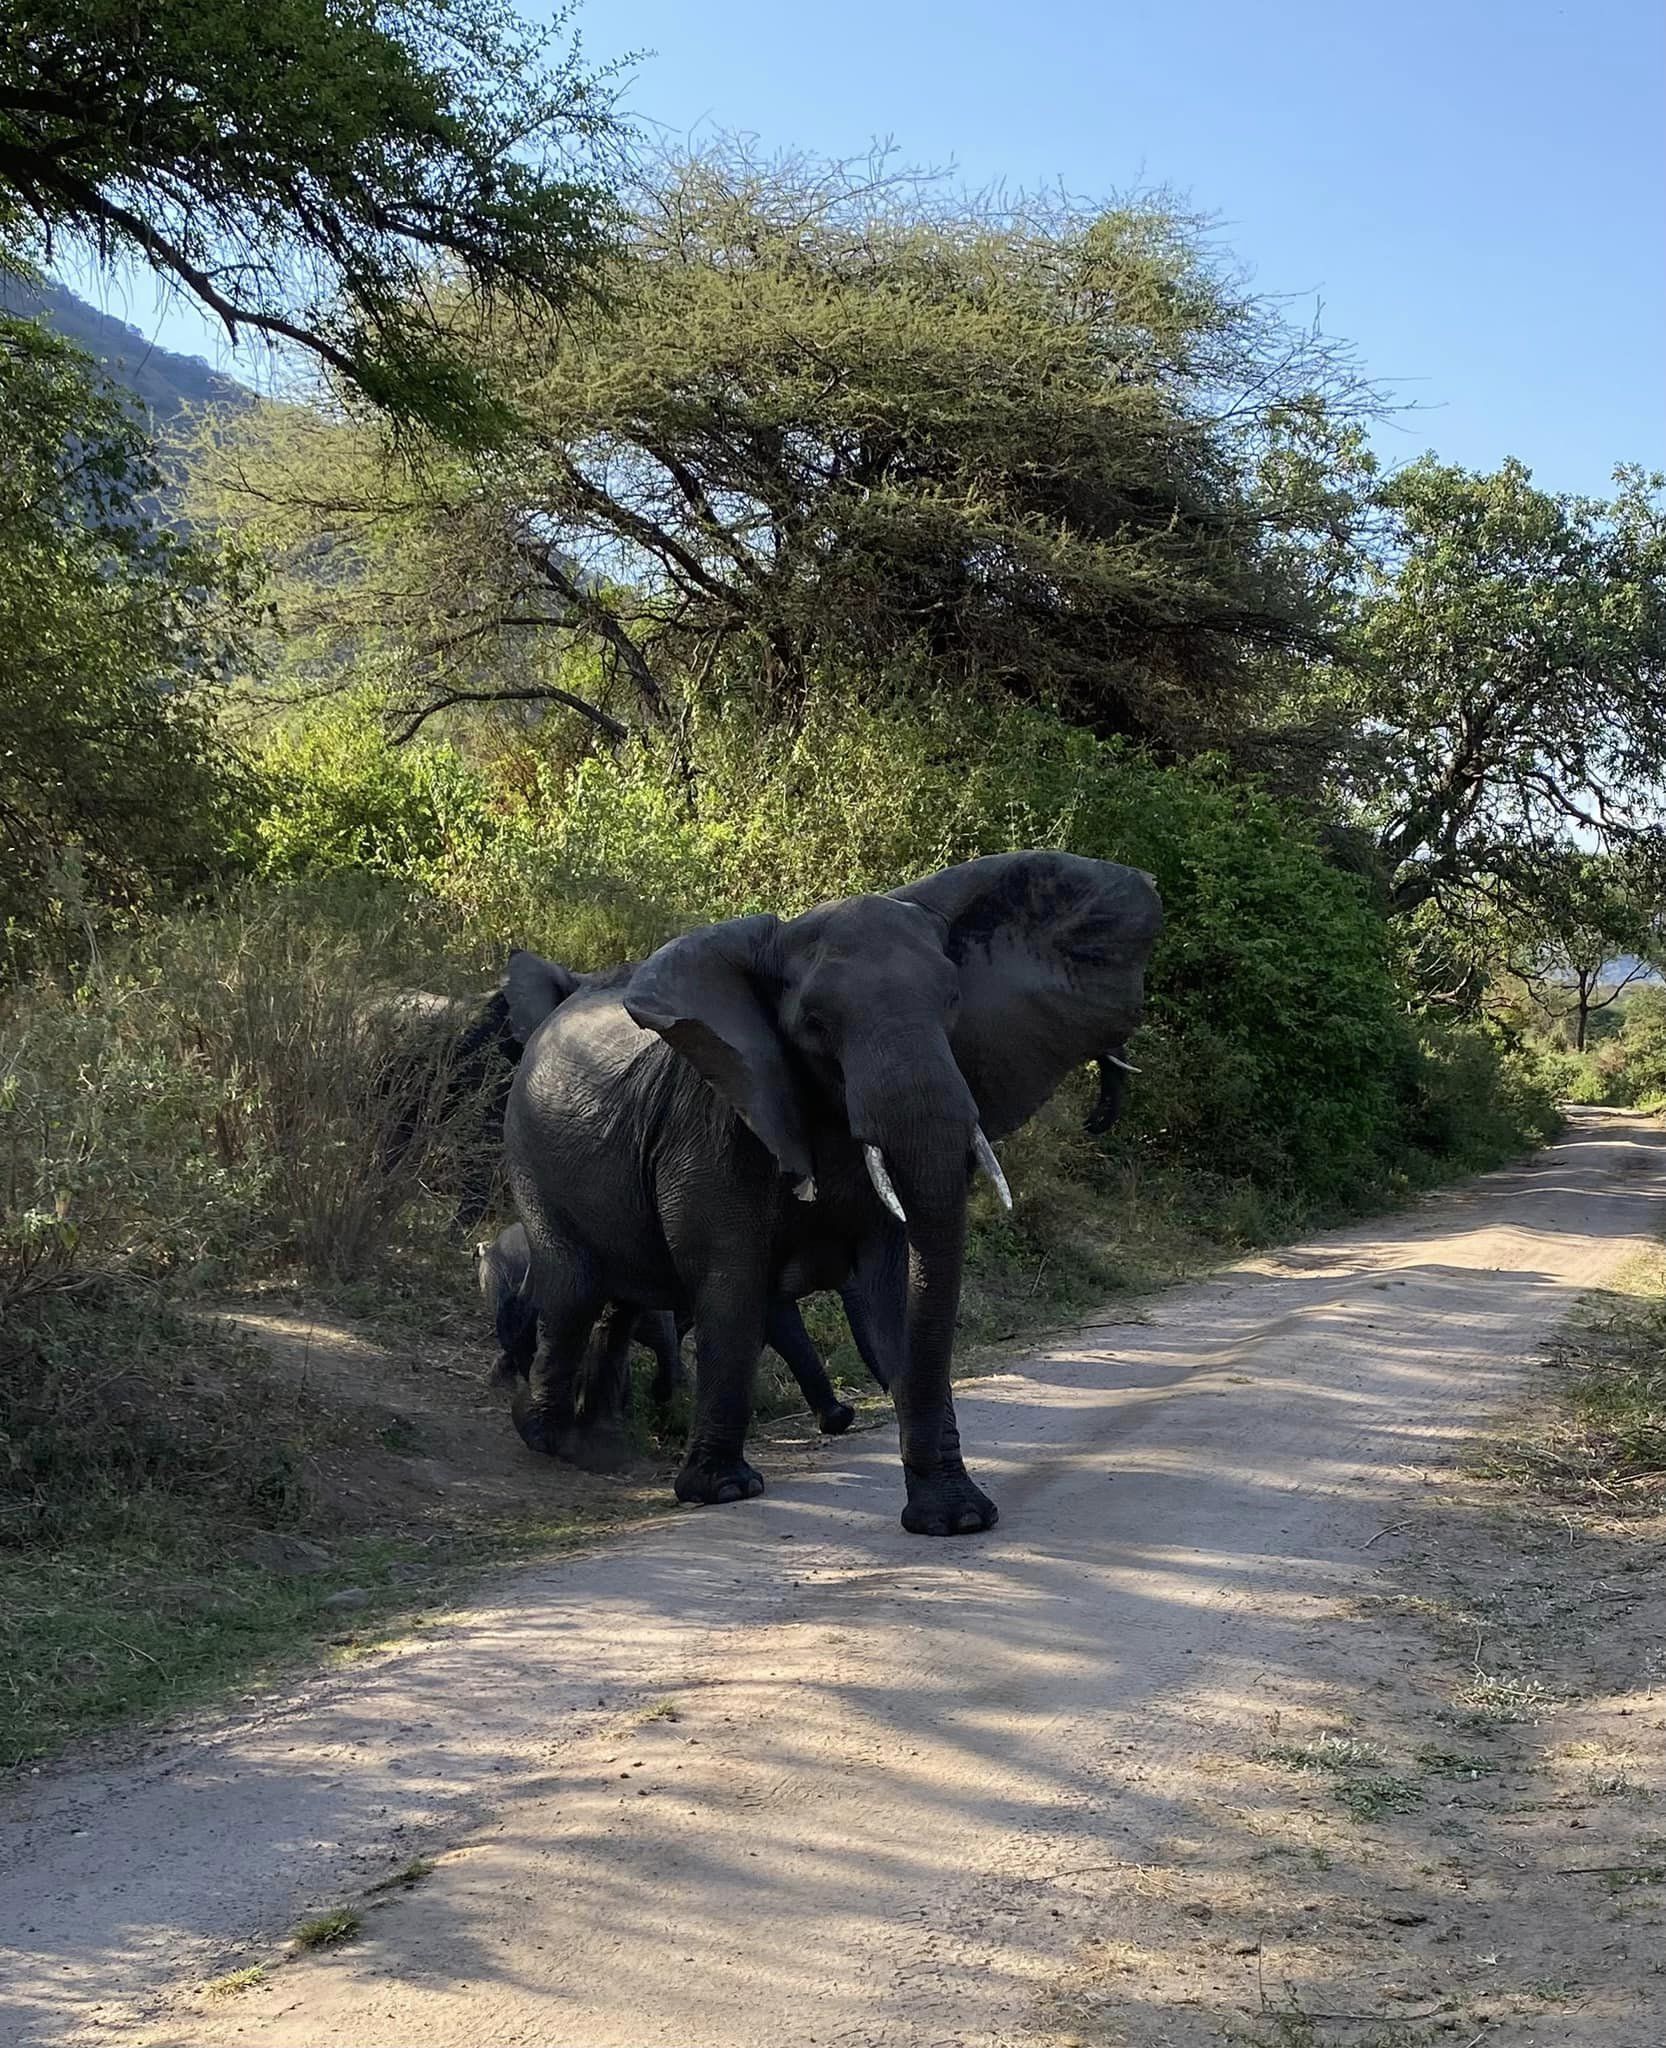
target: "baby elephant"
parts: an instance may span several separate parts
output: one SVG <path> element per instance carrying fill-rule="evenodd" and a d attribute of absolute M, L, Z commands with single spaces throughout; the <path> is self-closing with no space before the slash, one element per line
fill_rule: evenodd
<path fill-rule="evenodd" d="M 500 1353 L 493 1377 L 503 1385 L 527 1378 L 537 1344 L 537 1305 L 532 1292 L 529 1249 L 525 1228 L 518 1223 L 506 1228 L 495 1241 L 476 1246 L 477 1277 L 483 1297 L 493 1314 Z M 785 1299 L 770 1303 L 765 1340 L 787 1366 L 824 1434 L 841 1435 L 855 1420 L 855 1409 L 838 1399 L 822 1361 L 804 1325 L 796 1303 Z M 604 1319 L 602 1343 L 607 1379 L 622 1373 L 632 1340 L 650 1350 L 657 1363 L 650 1396 L 658 1406 L 667 1403 L 681 1376 L 681 1329 L 670 1311 L 644 1311 L 617 1304 Z"/>

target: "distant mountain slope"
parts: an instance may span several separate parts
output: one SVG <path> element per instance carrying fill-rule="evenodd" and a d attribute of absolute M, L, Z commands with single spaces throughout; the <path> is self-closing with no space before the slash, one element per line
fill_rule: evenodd
<path fill-rule="evenodd" d="M 154 429 L 161 433 L 187 408 L 210 404 L 240 406 L 254 402 L 255 394 L 245 385 L 212 369 L 205 361 L 156 346 L 136 328 L 92 306 L 53 280 L 38 288 L 0 272 L 0 311 L 44 318 L 50 327 L 99 362 L 112 381 L 131 390 L 149 411 Z"/>

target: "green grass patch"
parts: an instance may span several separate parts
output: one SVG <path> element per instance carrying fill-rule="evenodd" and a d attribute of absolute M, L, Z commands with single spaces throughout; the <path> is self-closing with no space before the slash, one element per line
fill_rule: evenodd
<path fill-rule="evenodd" d="M 361 1654 L 439 1606 L 456 1601 L 480 1569 L 577 1546 L 629 1513 L 623 1506 L 617 1516 L 594 1511 L 436 1535 L 339 1537 L 330 1570 L 297 1578 L 227 1560 L 232 1533 L 209 1517 L 170 1516 L 165 1526 L 115 1545 L 78 1543 L 20 1556 L 0 1556 L 0 1767 L 22 1764 L 120 1724 L 151 1722 L 209 1702 L 232 1689 L 273 1683 L 300 1658 L 323 1651 L 342 1656 Z M 370 1596 L 346 1609 L 330 1607 L 331 1595 L 349 1588 Z"/>
<path fill-rule="evenodd" d="M 0 1359 L 0 1768 L 26 1762 L 115 1724 L 179 1713 L 234 1686 L 267 1682 L 300 1655 L 326 1646 L 351 1655 L 421 1610 L 453 1597 L 480 1566 L 567 1547 L 634 1510 L 631 1503 L 468 1526 L 389 1507 L 384 1526 L 347 1526 L 334 1502 L 339 1474 L 359 1479 L 387 1420 L 382 1411 L 330 1403 L 319 1389 L 285 1380 L 262 1349 L 225 1323 L 181 1312 L 148 1288 L 112 1285 L 45 1294 L 7 1317 Z"/>
<path fill-rule="evenodd" d="M 296 1948 L 305 1951 L 337 1946 L 355 1939 L 362 1930 L 362 1918 L 353 1908 L 341 1908 L 306 1921 L 296 1928 L 291 1940 Z"/>
<path fill-rule="evenodd" d="M 226 1973 L 203 1983 L 200 1988 L 203 1995 L 215 1999 L 227 1998 L 258 1987 L 267 1980 L 266 1966 L 257 1964 Z"/>
<path fill-rule="evenodd" d="M 1333 1788 L 1333 1797 L 1356 1821 L 1368 1823 L 1412 1811 L 1422 1804 L 1423 1794 L 1419 1788 L 1407 1780 L 1390 1774 L 1379 1774 L 1366 1777 L 1344 1779 Z"/>
<path fill-rule="evenodd" d="M 1455 1752 L 1430 1746 L 1417 1751 L 1417 1760 L 1423 1769 L 1431 1775 L 1472 1781 L 1495 1773 L 1501 1768 L 1495 1759 L 1473 1753 Z"/>
<path fill-rule="evenodd" d="M 1559 1377 L 1555 1408 L 1531 1430 L 1489 1451 L 1484 1470 L 1528 1484 L 1553 1497 L 1612 1512 L 1659 1513 L 1666 1502 L 1666 1251 L 1653 1251 L 1631 1264 L 1607 1290 L 1585 1302 L 1558 1344 L 1550 1360 Z"/>

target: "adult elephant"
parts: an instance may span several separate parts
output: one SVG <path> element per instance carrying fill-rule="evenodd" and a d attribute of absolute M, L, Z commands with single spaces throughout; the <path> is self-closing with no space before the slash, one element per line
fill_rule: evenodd
<path fill-rule="evenodd" d="M 980 1164 L 1004 1187 L 990 1142 L 1020 1127 L 1078 1064 L 1108 1052 L 1117 1061 L 1142 1012 L 1144 967 L 1162 920 L 1151 879 L 1127 867 L 1063 854 L 1026 852 L 967 862 L 890 893 L 832 902 L 790 920 L 750 915 L 690 933 L 568 999 L 530 1038 L 505 1118 L 507 1174 L 530 1241 L 542 1321 L 537 1353 L 513 1405 L 522 1439 L 537 1450 L 580 1456 L 587 1433 L 617 1427 L 622 1388 L 599 1377 L 589 1332 L 604 1307 L 619 1301 L 692 1313 L 698 1355 L 694 1423 L 675 1489 L 680 1500 L 716 1504 L 760 1493 L 764 1483 L 743 1455 L 769 1301 L 837 1287 L 863 1355 L 890 1386 L 899 1423 L 909 1531 L 943 1536 L 991 1527 L 997 1511 L 964 1466 L 949 1386 L 972 1168 Z"/>
<path fill-rule="evenodd" d="M 496 994 L 471 1029 L 470 1044 L 488 1038 L 517 1063 L 526 1043 L 553 1012 L 584 988 L 602 986 L 635 969 L 635 962 L 603 974 L 582 974 L 525 949 L 512 950 Z M 477 1279 L 492 1312 L 500 1346 L 499 1377 L 512 1386 L 527 1377 L 537 1349 L 538 1309 L 525 1226 L 515 1225 L 476 1250 Z M 688 1326 L 666 1311 L 637 1311 L 628 1300 L 610 1308 L 599 1356 L 603 1383 L 617 1392 L 626 1377 L 632 1341 L 643 1344 L 655 1358 L 654 1399 L 667 1402 L 679 1376 L 681 1340 Z M 840 1399 L 793 1299 L 772 1298 L 766 1315 L 766 1341 L 789 1370 L 823 1434 L 843 1434 L 855 1420 L 855 1409 Z M 606 1466 L 624 1447 L 603 1425 L 574 1447 L 581 1462 Z M 496 1113 L 500 1149 L 508 1083 Z"/>

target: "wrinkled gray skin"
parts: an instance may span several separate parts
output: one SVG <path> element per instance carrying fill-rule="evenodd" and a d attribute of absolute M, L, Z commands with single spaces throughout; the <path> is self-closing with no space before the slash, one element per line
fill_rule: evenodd
<path fill-rule="evenodd" d="M 532 1290 L 530 1249 L 524 1227 L 515 1223 L 500 1233 L 496 1240 L 476 1246 L 477 1280 L 493 1319 L 500 1350 L 494 1378 L 510 1387 L 529 1376 L 536 1352 L 538 1307 Z M 843 1434 L 855 1420 L 855 1410 L 839 1399 L 793 1301 L 775 1301 L 770 1306 L 766 1340 L 788 1366 L 823 1434 Z M 604 1318 L 603 1354 L 610 1356 L 615 1345 L 642 1344 L 657 1361 L 650 1397 L 660 1406 L 668 1403 L 681 1377 L 681 1332 L 671 1312 L 615 1308 Z"/>
<path fill-rule="evenodd" d="M 945 1536 L 988 1528 L 997 1513 L 962 1461 L 949 1384 L 977 1130 L 996 1141 L 1024 1124 L 1075 1066 L 1125 1044 L 1142 1015 L 1144 967 L 1162 918 L 1151 880 L 1130 868 L 1059 854 L 1026 852 L 965 863 L 888 894 L 835 901 L 787 922 L 761 914 L 690 932 L 636 967 L 577 991 L 529 1038 L 505 1116 L 507 1173 L 531 1247 L 541 1333 L 531 1369 L 513 1402 L 516 1425 L 531 1447 L 591 1462 L 589 1446 L 621 1433 L 622 1386 L 587 1347 L 592 1324 L 612 1302 L 690 1314 L 698 1351 L 695 1415 L 676 1495 L 687 1502 L 722 1503 L 758 1494 L 764 1484 L 743 1453 L 770 1300 L 837 1288 L 862 1355 L 894 1395 L 911 1532 Z M 876 1146 L 906 1223 L 882 1202 L 866 1158 Z"/>

